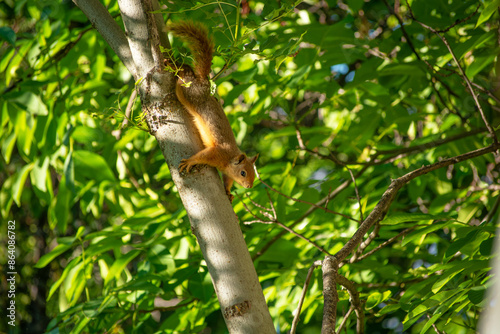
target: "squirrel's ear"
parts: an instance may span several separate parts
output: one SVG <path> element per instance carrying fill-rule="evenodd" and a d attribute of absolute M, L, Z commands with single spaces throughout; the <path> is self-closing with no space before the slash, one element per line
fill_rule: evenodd
<path fill-rule="evenodd" d="M 246 159 L 246 155 L 245 154 L 241 154 L 235 159 L 235 163 L 233 164 L 238 165 L 242 162 L 242 161 Z"/>
<path fill-rule="evenodd" d="M 252 164 L 255 163 L 255 162 L 257 159 L 259 155 L 260 154 L 257 154 L 252 158 L 250 160 Z"/>

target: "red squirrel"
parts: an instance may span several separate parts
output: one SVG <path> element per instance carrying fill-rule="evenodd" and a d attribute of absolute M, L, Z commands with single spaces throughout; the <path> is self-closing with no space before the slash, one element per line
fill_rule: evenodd
<path fill-rule="evenodd" d="M 204 149 L 187 159 L 182 159 L 178 169 L 181 173 L 185 170 L 189 173 L 192 167 L 199 164 L 203 164 L 215 167 L 222 172 L 225 190 L 231 203 L 234 197 L 230 191 L 234 181 L 246 188 L 252 188 L 255 176 L 254 164 L 258 156 L 247 157 L 238 147 L 228 119 L 220 103 L 211 93 L 211 84 L 209 80 L 214 48 L 214 42 L 208 33 L 208 29 L 204 25 L 190 21 L 180 21 L 169 25 L 169 29 L 175 37 L 178 37 L 187 43 L 194 59 L 191 67 L 183 64 L 177 72 L 178 78 L 176 88 L 176 94 L 178 99 L 189 113 L 204 145 Z"/>

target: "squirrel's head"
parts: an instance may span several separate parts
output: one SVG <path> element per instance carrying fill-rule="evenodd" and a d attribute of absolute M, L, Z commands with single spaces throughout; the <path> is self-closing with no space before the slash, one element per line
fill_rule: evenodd
<path fill-rule="evenodd" d="M 246 188 L 252 188 L 255 176 L 254 165 L 255 162 L 258 157 L 258 154 L 251 158 L 242 153 L 232 160 L 229 167 L 230 172 L 228 173 L 231 178 L 235 181 L 242 186 Z"/>

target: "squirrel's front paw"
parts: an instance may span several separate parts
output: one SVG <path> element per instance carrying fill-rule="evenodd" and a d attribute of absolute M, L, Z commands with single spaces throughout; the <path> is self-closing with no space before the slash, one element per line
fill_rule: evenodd
<path fill-rule="evenodd" d="M 226 194 L 228 197 L 231 204 L 232 202 L 234 198 L 234 197 L 229 190 L 226 190 Z"/>
<path fill-rule="evenodd" d="M 189 173 L 193 165 L 187 160 L 189 159 L 182 159 L 179 165 L 179 173 L 182 173 L 185 169 L 187 173 Z"/>

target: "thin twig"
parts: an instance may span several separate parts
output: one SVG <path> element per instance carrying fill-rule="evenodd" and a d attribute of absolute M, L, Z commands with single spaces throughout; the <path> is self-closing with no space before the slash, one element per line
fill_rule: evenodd
<path fill-rule="evenodd" d="M 246 210 L 248 212 L 257 220 L 253 221 L 252 222 L 263 222 L 263 220 L 255 214 L 254 213 L 246 204 L 241 198 L 237 192 L 236 195 Z M 243 224 L 250 224 L 251 222 L 246 222 Z"/>
<path fill-rule="evenodd" d="M 275 220 L 277 220 L 277 214 L 276 210 L 274 206 L 274 204 L 270 195 L 268 189 L 266 189 L 266 193 L 268 198 L 271 209 L 271 211 Z"/>
<path fill-rule="evenodd" d="M 137 96 L 137 89 L 133 89 L 129 98 L 126 109 L 124 114 L 124 118 L 120 128 L 112 132 L 112 135 L 116 138 L 114 139 L 118 140 L 121 138 L 122 129 L 123 130 L 129 122 L 130 117 L 135 100 Z"/>
<path fill-rule="evenodd" d="M 340 161 L 333 153 L 327 156 L 312 151 L 308 149 L 306 151 L 320 158 L 329 160 L 341 166 L 349 166 L 360 165 L 368 167 L 375 165 L 379 165 L 392 162 L 416 152 L 424 151 L 426 149 L 432 148 L 471 136 L 481 133 L 487 130 L 485 127 L 475 129 L 468 132 L 462 133 L 448 137 L 444 134 L 445 138 L 434 140 L 430 142 L 413 146 L 403 147 L 387 150 L 377 150 L 369 157 L 367 162 L 348 161 L 344 162 Z M 382 159 L 375 159 L 381 155 L 391 155 Z"/>
<path fill-rule="evenodd" d="M 491 98 L 497 102 L 498 103 L 500 103 L 500 99 L 494 94 L 490 91 L 480 85 L 476 83 L 472 83 L 472 85 L 489 96 Z"/>
<path fill-rule="evenodd" d="M 339 333 L 341 332 L 347 321 L 349 317 L 354 310 L 354 307 L 352 306 L 348 309 L 347 313 L 344 316 L 339 326 L 339 327 L 336 332 Z"/>
<path fill-rule="evenodd" d="M 261 210 L 270 211 L 272 210 L 270 209 L 265 207 L 256 202 L 252 199 L 251 198 L 246 192 L 245 195 L 247 198 L 247 199 L 251 201 L 253 205 L 261 209 Z"/>
<path fill-rule="evenodd" d="M 424 150 L 428 148 L 433 148 L 447 143 L 466 138 L 466 137 L 476 135 L 485 131 L 486 129 L 483 127 L 477 128 L 468 132 L 458 134 L 440 139 L 437 139 L 430 142 L 418 145 L 413 146 L 394 149 L 386 150 L 380 150 L 376 151 L 375 156 L 379 155 L 394 154 L 405 154 L 411 153 L 416 151 L 420 151 Z"/>
<path fill-rule="evenodd" d="M 275 223 L 276 224 L 284 229 L 290 233 L 291 233 L 305 241 L 309 243 L 319 250 L 323 253 L 331 256 L 331 254 L 323 248 L 310 239 L 297 232 L 296 232 L 292 229 L 288 227 L 282 223 L 276 220 Z"/>
<path fill-rule="evenodd" d="M 442 41 L 448 50 L 450 54 L 454 60 L 461 74 L 462 79 L 465 81 L 470 94 L 473 98 L 475 103 L 484 122 L 488 131 L 492 137 L 495 144 L 498 144 L 498 139 L 493 129 L 486 118 L 485 114 L 470 81 L 460 63 L 444 34 L 444 32 L 448 31 L 451 27 L 447 29 L 443 30 L 437 30 L 424 23 L 417 20 L 414 15 L 410 6 L 407 1 L 409 11 L 411 18 L 419 24 L 424 28 L 430 31 L 439 37 Z M 471 16 L 466 19 L 468 19 L 477 13 L 480 5 L 479 5 L 475 12 Z"/>
<path fill-rule="evenodd" d="M 296 136 L 298 141 L 299 147 L 302 150 L 308 150 L 303 141 L 302 136 L 297 124 L 296 125 Z"/>
<path fill-rule="evenodd" d="M 366 248 L 378 235 L 380 228 L 380 224 L 376 223 L 375 227 L 371 233 L 369 235 L 367 239 L 360 243 L 359 247 L 358 248 L 350 260 L 350 264 L 351 263 L 355 262 L 357 258 L 361 255 Z"/>
<path fill-rule="evenodd" d="M 275 210 L 274 205 L 270 196 L 268 192 L 270 207 L 271 205 L 273 215 L 269 214 L 271 213 L 261 211 L 260 213 L 267 217 L 270 221 L 265 221 L 252 212 L 244 202 L 240 200 L 244 207 L 255 219 L 255 220 L 244 222 L 245 225 L 248 225 L 256 223 L 269 224 L 275 224 L 279 226 L 288 232 L 294 235 L 307 242 L 316 248 L 323 253 L 331 256 L 331 254 L 322 247 L 315 243 L 315 242 L 282 223 L 277 219 L 277 214 Z"/>
<path fill-rule="evenodd" d="M 484 218 L 482 221 L 482 223 L 486 223 L 490 222 L 497 211 L 499 207 L 500 203 L 500 197 L 498 194 L 497 197 L 493 205 L 493 206 L 486 216 Z"/>
<path fill-rule="evenodd" d="M 316 203 L 316 205 L 311 207 L 301 216 L 294 221 L 289 227 L 292 228 L 301 222 L 318 209 L 318 207 L 333 199 L 344 190 L 351 184 L 352 180 L 348 179 L 336 188 L 336 189 L 332 191 L 326 196 Z M 256 253 L 252 257 L 253 261 L 259 257 L 265 253 L 272 245 L 284 235 L 286 234 L 286 231 L 282 231 L 275 236 L 269 241 Z M 364 173 L 369 167 L 365 165 L 355 176 L 358 177 Z"/>
<path fill-rule="evenodd" d="M 358 202 L 360 213 L 360 221 L 362 222 L 364 220 L 362 206 L 361 200 L 356 182 L 356 180 L 351 170 L 351 169 L 346 167 L 350 174 L 354 186 L 355 192 Z"/>
<path fill-rule="evenodd" d="M 352 257 L 349 262 L 351 263 L 358 262 L 373 254 L 379 250 L 390 244 L 409 233 L 414 230 L 417 226 L 413 226 L 402 231 L 395 236 L 382 243 L 373 249 L 366 253 L 356 258 Z"/>
<path fill-rule="evenodd" d="M 467 17 L 462 19 L 457 19 L 453 24 L 446 28 L 442 30 L 435 30 L 439 33 L 443 33 L 447 32 L 457 25 L 467 21 L 469 20 L 478 13 L 478 11 L 481 6 L 481 4 L 479 4 L 474 12 Z"/>
<path fill-rule="evenodd" d="M 396 13 L 392 7 L 389 4 L 387 0 L 383 0 L 384 3 L 388 9 L 391 14 L 395 16 L 398 21 L 401 30 L 406 40 L 406 42 L 414 54 L 416 55 L 417 59 L 421 59 L 420 55 L 417 52 L 405 28 L 404 23 L 402 19 L 399 15 L 399 13 Z"/>
<path fill-rule="evenodd" d="M 442 334 L 442 333 L 437 327 L 435 324 L 432 324 L 433 329 L 434 329 L 437 334 Z M 430 320 L 431 318 L 429 314 L 426 314 L 427 318 Z"/>
<path fill-rule="evenodd" d="M 354 218 L 344 214 L 325 208 L 314 203 L 295 198 L 287 195 L 270 186 L 270 185 L 263 181 L 258 172 L 256 170 L 256 175 L 261 183 L 271 190 L 286 198 L 294 201 L 312 206 L 322 210 L 328 213 L 339 215 L 343 217 L 356 222 L 359 223 L 360 221 Z"/>
<path fill-rule="evenodd" d="M 290 334 L 295 334 L 299 320 L 299 318 L 301 310 L 310 282 L 314 269 L 322 264 L 322 261 L 315 261 L 311 267 L 309 269 L 304 284 L 302 293 L 296 311 L 292 324 Z"/>
<path fill-rule="evenodd" d="M 257 220 L 246 221 L 242 224 L 249 225 L 256 223 L 265 224 L 269 225 L 274 224 L 274 222 L 268 221 L 264 221 L 260 219 L 255 219 Z"/>
<path fill-rule="evenodd" d="M 357 290 L 355 283 L 349 280 L 338 273 L 337 278 L 337 282 L 341 285 L 346 288 L 351 298 L 351 303 L 352 307 L 354 307 L 357 318 L 356 332 L 360 334 L 360 333 L 364 333 L 364 314 L 362 304 L 359 297 L 359 293 Z"/>

